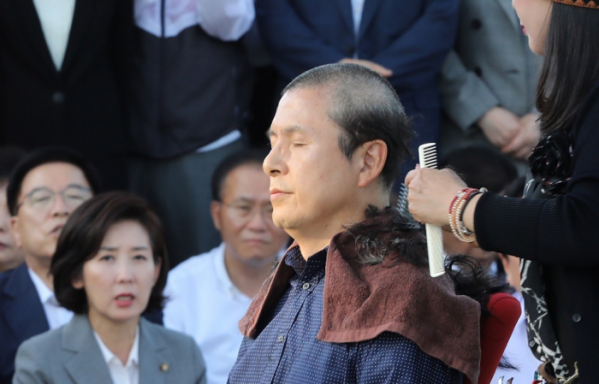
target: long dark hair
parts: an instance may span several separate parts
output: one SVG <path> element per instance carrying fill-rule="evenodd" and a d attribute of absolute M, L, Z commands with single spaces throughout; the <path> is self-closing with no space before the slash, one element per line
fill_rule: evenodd
<path fill-rule="evenodd" d="M 346 228 L 356 248 L 356 259 L 360 264 L 371 265 L 381 264 L 387 258 L 391 258 L 394 264 L 404 262 L 423 267 L 428 265 L 427 246 L 426 239 L 423 229 L 418 229 L 406 222 L 406 218 L 399 214 L 395 208 L 387 207 L 382 210 L 370 204 L 365 212 L 366 220 L 352 225 Z M 446 258 L 445 265 L 445 271 L 452 281 L 456 295 L 466 295 L 479 303 L 482 317 L 493 316 L 488 309 L 488 303 L 492 294 L 500 292 L 510 292 L 510 287 L 487 273 L 476 259 L 465 255 L 451 255 Z M 503 357 L 498 366 L 505 369 L 516 369 L 507 358 Z"/>
<path fill-rule="evenodd" d="M 541 112 L 540 123 L 542 133 L 546 135 L 557 130 L 567 130 L 574 124 L 578 113 L 583 106 L 585 99 L 594 86 L 599 82 L 599 48 L 596 31 L 599 24 L 599 10 L 561 4 L 553 2 L 546 42 L 544 59 L 537 89 L 536 101 L 537 109 Z"/>
<path fill-rule="evenodd" d="M 356 258 L 359 263 L 366 265 L 374 265 L 382 263 L 386 257 L 394 258 L 394 262 L 404 261 L 422 267 L 428 265 L 427 247 L 426 238 L 422 229 L 416 229 L 410 226 L 402 216 L 398 214 L 395 208 L 387 207 L 381 210 L 371 205 L 365 210 L 366 220 L 352 225 L 346 228 L 354 242 L 357 251 Z M 491 294 L 499 292 L 505 292 L 509 291 L 509 286 L 488 275 L 476 259 L 463 255 L 451 255 L 446 259 L 445 266 L 446 272 L 452 280 L 457 294 L 469 296 L 481 304 L 482 315 L 488 315 L 487 304 Z"/>

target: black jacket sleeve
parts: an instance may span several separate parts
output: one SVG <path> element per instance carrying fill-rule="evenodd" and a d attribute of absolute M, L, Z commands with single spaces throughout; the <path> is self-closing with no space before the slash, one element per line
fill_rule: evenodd
<path fill-rule="evenodd" d="M 474 221 L 477 238 L 482 248 L 506 253 L 545 264 L 578 267 L 599 267 L 599 87 L 595 87 L 588 98 L 573 129 L 577 132 L 573 145 L 573 155 L 574 167 L 573 174 L 567 185 L 566 193 L 555 198 L 547 200 L 517 199 L 508 198 L 488 193 L 482 196 L 476 208 Z"/>

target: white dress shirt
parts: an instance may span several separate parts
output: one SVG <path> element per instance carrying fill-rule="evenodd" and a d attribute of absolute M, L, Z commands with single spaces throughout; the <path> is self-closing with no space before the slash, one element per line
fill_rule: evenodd
<path fill-rule="evenodd" d="M 40 277 L 28 267 L 28 271 L 31 278 L 36 289 L 44 310 L 50 329 L 58 328 L 70 321 L 73 316 L 72 312 L 60 306 L 56 299 L 53 291 L 49 289 Z"/>
<path fill-rule="evenodd" d="M 139 384 L 139 328 L 138 326 L 134 341 L 126 364 L 124 366 L 119 358 L 114 355 L 105 345 L 98 334 L 94 330 L 94 335 L 107 365 L 112 379 L 113 384 Z"/>
<path fill-rule="evenodd" d="M 254 1 L 250 0 L 135 0 L 135 17 L 136 25 L 146 31 L 156 36 L 171 37 L 178 35 L 182 30 L 195 25 L 200 25 L 205 32 L 224 41 L 232 41 L 237 40 L 248 31 L 252 24 L 255 16 Z M 161 2 L 165 1 L 164 12 L 164 31 L 162 31 L 162 21 Z"/>
<path fill-rule="evenodd" d="M 245 314 L 251 302 L 250 298 L 241 293 L 232 283 L 225 268 L 224 243 L 206 253 L 192 257 L 181 263 L 169 273 L 167 286 L 165 293 L 167 300 L 164 312 L 164 323 L 165 327 L 188 334 L 193 337 L 201 349 L 207 368 L 207 384 L 223 384 L 227 382 L 228 375 L 236 360 L 243 337 L 238 328 L 238 322 Z"/>
<path fill-rule="evenodd" d="M 76 0 L 33 0 L 47 45 L 51 56 L 57 70 L 61 69 L 66 51 L 74 13 Z"/>
<path fill-rule="evenodd" d="M 354 23 L 354 32 L 356 36 L 358 36 L 360 27 L 363 10 L 365 0 L 351 0 L 352 10 L 353 19 Z"/>

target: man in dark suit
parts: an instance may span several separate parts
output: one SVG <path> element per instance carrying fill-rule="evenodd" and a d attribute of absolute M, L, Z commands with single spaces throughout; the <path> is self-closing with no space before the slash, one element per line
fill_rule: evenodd
<path fill-rule="evenodd" d="M 98 177 L 94 169 L 78 155 L 72 152 L 56 148 L 50 148 L 36 151 L 24 158 L 16 167 L 9 181 L 7 189 L 7 202 L 12 219 L 11 224 L 18 246 L 24 251 L 25 263 L 14 269 L 0 274 L 0 384 L 10 384 L 14 369 L 14 362 L 16 351 L 21 343 L 31 337 L 62 325 L 71 320 L 72 314 L 59 306 L 54 297 L 52 279 L 49 275 L 50 262 L 55 249 L 57 240 L 63 226 L 74 209 L 98 191 L 99 185 Z"/>
<path fill-rule="evenodd" d="M 323 64 L 345 61 L 365 65 L 387 78 L 397 91 L 408 116 L 414 118 L 414 127 L 419 135 L 413 144 L 413 149 L 420 143 L 437 141 L 440 122 L 440 103 L 437 78 L 445 58 L 453 45 L 457 26 L 459 0 L 427 0 L 409 1 L 383 0 L 337 0 L 331 1 L 309 0 L 256 0 L 257 19 L 263 38 L 271 54 L 273 62 L 285 84 L 304 71 Z"/>
<path fill-rule="evenodd" d="M 125 130 L 122 101 L 129 99 L 124 95 L 129 72 L 130 38 L 133 32 L 133 5 L 131 0 L 97 0 L 85 1 L 67 0 L 50 2 L 41 0 L 0 0 L 0 145 L 12 144 L 30 150 L 50 145 L 58 145 L 74 149 L 83 154 L 100 172 L 107 188 L 126 188 Z"/>

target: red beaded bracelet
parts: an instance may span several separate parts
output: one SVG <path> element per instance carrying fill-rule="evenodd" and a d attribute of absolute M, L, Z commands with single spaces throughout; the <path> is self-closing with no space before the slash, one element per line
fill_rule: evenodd
<path fill-rule="evenodd" d="M 464 188 L 458 192 L 452 201 L 449 208 L 449 223 L 453 234 L 460 240 L 466 242 L 474 242 L 476 239 L 476 235 L 465 226 L 462 220 L 463 212 L 467 204 L 474 196 L 487 191 L 484 187 L 479 190 L 472 188 Z"/>

